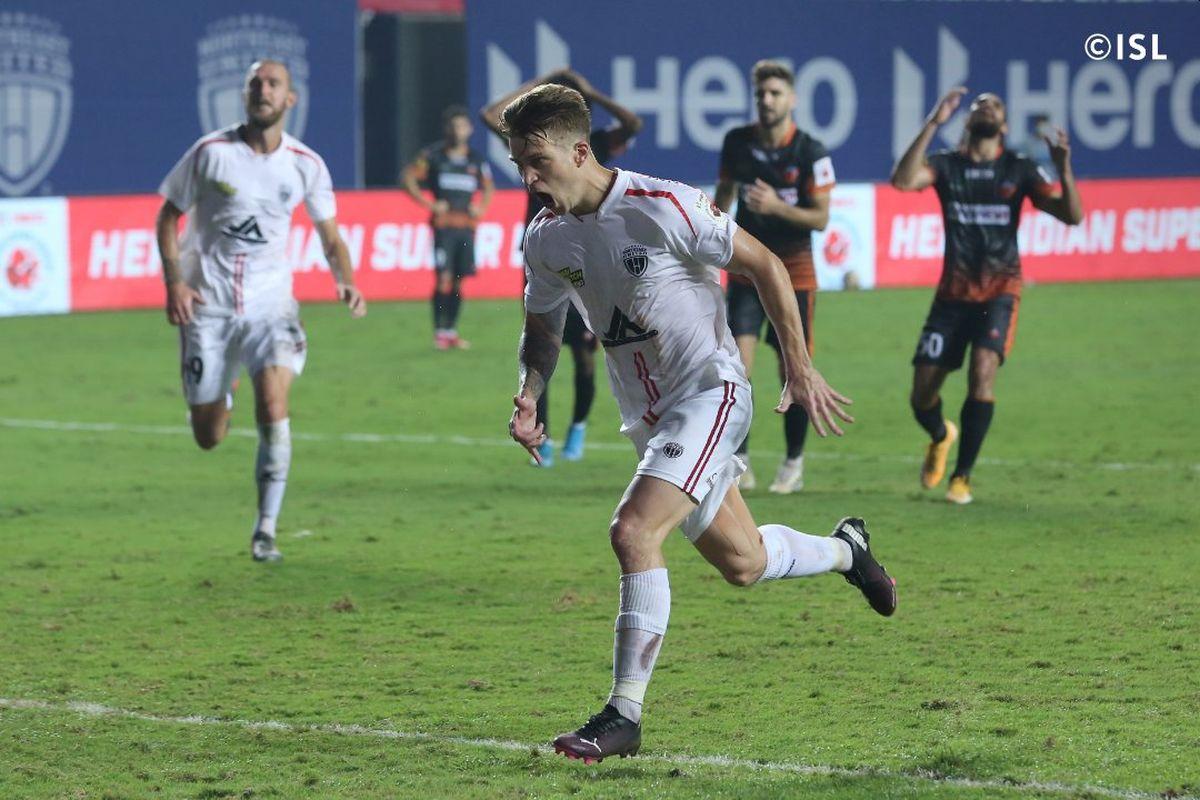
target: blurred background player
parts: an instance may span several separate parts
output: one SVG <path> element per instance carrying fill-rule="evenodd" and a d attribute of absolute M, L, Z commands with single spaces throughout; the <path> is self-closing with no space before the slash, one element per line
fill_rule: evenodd
<path fill-rule="evenodd" d="M 254 560 L 275 561 L 282 557 L 275 544 L 276 525 L 286 487 L 291 457 L 288 401 L 291 384 L 304 368 L 307 342 L 292 292 L 292 271 L 285 252 L 294 207 L 303 201 L 322 242 L 339 297 L 357 318 L 366 313 L 366 303 L 354 284 L 349 252 L 337 229 L 335 200 L 329 171 L 320 156 L 284 131 L 285 114 L 297 102 L 288 70 L 281 62 L 264 60 L 251 65 L 244 88 L 246 122 L 204 136 L 189 149 L 163 181 L 158 192 L 164 197 L 156 227 L 166 287 L 166 311 L 169 322 L 180 326 L 182 380 L 196 442 L 205 450 L 215 447 L 228 431 L 232 401 L 229 391 L 243 363 L 252 377 L 259 437 L 255 474 L 258 490 L 258 511 L 250 549 Z M 178 220 L 186 212 L 188 224 L 181 244 L 178 238 Z"/>
<path fill-rule="evenodd" d="M 580 94 L 563 86 L 540 86 L 516 99 L 502 112 L 511 154 L 529 191 L 538 193 L 546 207 L 528 227 L 525 254 L 527 282 L 524 325 L 519 349 L 520 385 L 509 427 L 511 436 L 535 457 L 546 433 L 536 417 L 536 403 L 556 365 L 568 305 L 578 302 L 603 338 L 611 387 L 621 412 L 622 432 L 634 445 L 640 462 L 612 518 L 608 534 L 621 570 L 619 611 L 616 622 L 612 689 L 605 707 L 580 727 L 553 740 L 555 751 L 586 762 L 636 754 L 640 748 L 643 699 L 667 628 L 672 596 L 661 545 L 676 526 L 729 583 L 740 586 L 838 571 L 862 592 L 875 612 L 889 616 L 896 608 L 895 584 L 871 554 L 866 526 L 860 518 L 841 519 L 830 536 L 812 536 L 783 525 L 757 526 L 736 485 L 743 466 L 734 451 L 750 426 L 753 410 L 749 383 L 727 324 L 717 267 L 751 277 L 778 332 L 786 377 L 777 413 L 799 403 L 809 407 L 818 433 L 841 432 L 836 420 L 854 421 L 842 406 L 851 402 L 829 386 L 810 362 L 791 285 L 779 259 L 691 186 L 600 165 L 589 150 L 590 117 Z"/>
<path fill-rule="evenodd" d="M 463 106 L 452 106 L 443 111 L 444 139 L 423 149 L 403 171 L 402 182 L 407 193 L 432 215 L 430 224 L 433 229 L 436 279 L 432 302 L 435 335 L 434 344 L 439 349 L 466 349 L 470 344 L 459 336 L 457 326 L 462 302 L 461 280 L 475 274 L 474 247 L 475 227 L 491 202 L 494 186 L 490 168 L 485 159 L 468 144 L 473 128 L 468 111 Z M 425 195 L 422 189 L 429 190 L 432 199 Z"/>
<path fill-rule="evenodd" d="M 599 163 L 604 164 L 624 153 L 644 123 L 639 116 L 599 91 L 581 74 L 571 69 L 560 69 L 529 81 L 481 110 L 480 114 L 487 127 L 501 137 L 501 113 L 508 104 L 534 87 L 545 84 L 555 84 L 574 89 L 582 95 L 589 110 L 598 105 L 613 116 L 614 123 L 611 127 L 593 129 L 589 140 L 592 152 Z M 578 311 L 572 305 L 568 310 L 562 342 L 571 348 L 574 367 L 574 404 L 571 424 L 567 431 L 561 453 L 564 460 L 577 461 L 583 457 L 586 433 L 586 424 L 595 396 L 595 354 L 598 346 L 596 338 L 588 329 Z M 532 466 L 551 467 L 554 462 L 554 442 L 548 437 L 539 449 L 540 460 L 531 458 Z M 548 431 L 548 386 L 538 402 L 538 420 Z M 529 193 L 526 226 L 544 206 L 535 194 Z"/>
<path fill-rule="evenodd" d="M 807 349 L 812 352 L 816 286 L 811 239 L 812 230 L 824 230 L 829 220 L 830 194 L 835 182 L 832 160 L 822 143 L 797 128 L 792 117 L 796 101 L 793 71 L 777 61 L 761 60 L 752 68 L 758 123 L 732 129 L 723 140 L 715 202 L 724 211 L 729 212 L 735 195 L 739 199 L 735 222 L 766 245 L 786 266 L 802 319 Z M 784 376 L 784 360 L 774 328 L 767 323 L 767 316 L 754 285 L 743 275 L 730 274 L 727 291 L 728 320 L 748 375 L 752 373 L 756 346 L 765 324 L 767 328 L 766 340 L 776 351 L 781 381 Z M 805 409 L 796 403 L 784 414 L 785 455 L 769 491 L 786 494 L 798 491 L 803 487 L 803 453 L 809 419 Z M 747 467 L 740 484 L 743 489 L 754 489 L 757 482 L 748 458 L 748 435 L 737 451 Z"/>
<path fill-rule="evenodd" d="M 1028 158 L 1005 148 L 1006 106 L 996 94 L 982 93 L 971 104 L 960 148 L 924 155 L 937 129 L 951 119 L 967 90 L 956 86 L 939 101 L 892 172 L 891 184 L 902 191 L 918 191 L 933 185 L 943 210 L 945 242 L 942 274 L 913 359 L 914 373 L 910 402 L 918 423 L 931 437 L 921 471 L 921 486 L 933 489 L 944 476 L 949 449 L 960 434 L 953 422 L 943 419 L 940 389 L 948 373 L 961 368 L 969 345 L 968 393 L 961 410 L 961 441 L 946 498 L 960 505 L 972 502 L 970 475 L 993 417 L 995 379 L 1014 342 L 1022 281 L 1017 236 L 1021 207 L 1026 196 L 1039 209 L 1072 226 L 1082 221 L 1082 207 L 1070 163 L 1068 136 L 1059 128 L 1045 141 L 1062 185 L 1058 189 L 1048 174 Z"/>

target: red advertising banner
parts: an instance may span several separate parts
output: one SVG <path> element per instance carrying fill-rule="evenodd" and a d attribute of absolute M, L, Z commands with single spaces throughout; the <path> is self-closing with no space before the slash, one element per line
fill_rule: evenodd
<path fill-rule="evenodd" d="M 1200 276 L 1200 178 L 1140 180 L 1090 180 L 1079 183 L 1085 218 L 1079 226 L 1067 226 L 1028 205 L 1024 207 L 1018 235 L 1023 271 L 1028 281 L 1057 282 L 1119 280 Z M 876 189 L 876 286 L 935 285 L 940 274 L 943 248 L 943 227 L 939 204 L 932 188 L 916 194 L 900 192 L 885 184 Z"/>
<path fill-rule="evenodd" d="M 70 198 L 69 210 L 72 310 L 154 307 L 163 304 L 164 297 L 154 225 L 161 198 L 154 195 Z M 355 267 L 356 282 L 369 300 L 426 299 L 433 289 L 432 231 L 427 223 L 428 214 L 400 191 L 361 191 L 338 193 L 338 222 Z M 523 232 L 527 195 L 519 190 L 498 191 L 487 214 L 476 230 L 476 276 L 463 282 L 464 294 L 470 297 L 518 297 L 524 287 L 520 243 Z M 328 301 L 335 295 L 318 236 L 301 205 L 296 211 L 288 243 L 296 297 L 302 301 Z"/>
<path fill-rule="evenodd" d="M 1066 226 L 1028 206 L 1023 211 L 1019 235 L 1024 272 L 1030 281 L 1092 281 L 1200 276 L 1200 179 L 1082 181 L 1085 218 L 1080 226 Z M 161 201 L 156 195 L 68 198 L 71 310 L 157 307 L 164 299 L 153 223 Z M 433 288 L 432 235 L 425 212 L 400 191 L 353 191 L 338 193 L 338 221 L 354 262 L 357 282 L 369 300 L 426 299 Z M 868 206 L 854 224 L 874 233 L 876 287 L 934 285 L 940 273 L 943 242 L 941 213 L 933 189 L 915 194 L 901 193 L 886 185 L 874 187 L 873 224 Z M 463 282 L 466 296 L 480 298 L 519 297 L 523 286 L 521 243 L 527 195 L 521 190 L 500 190 L 476 234 L 476 276 Z M 288 243 L 296 296 L 302 301 L 331 301 L 333 289 L 319 240 L 302 207 L 297 209 Z"/>

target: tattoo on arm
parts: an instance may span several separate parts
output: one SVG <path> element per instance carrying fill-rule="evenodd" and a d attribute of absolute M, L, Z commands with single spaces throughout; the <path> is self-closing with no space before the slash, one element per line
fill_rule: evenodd
<path fill-rule="evenodd" d="M 567 313 L 568 303 L 563 303 L 557 310 L 544 314 L 526 313 L 524 328 L 520 342 L 518 355 L 519 367 L 520 392 L 535 399 L 540 398 L 556 366 L 562 342 L 562 335 Z"/>

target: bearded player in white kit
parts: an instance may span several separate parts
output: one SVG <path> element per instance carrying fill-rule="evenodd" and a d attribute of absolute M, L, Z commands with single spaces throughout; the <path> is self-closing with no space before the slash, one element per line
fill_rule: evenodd
<path fill-rule="evenodd" d="M 243 363 L 252 377 L 259 438 L 255 475 L 258 491 L 258 512 L 251 538 L 251 554 L 256 561 L 277 561 L 282 557 L 274 541 L 291 459 L 288 400 L 291 383 L 304 367 L 307 342 L 292 292 L 292 275 L 285 251 L 293 210 L 302 200 L 321 240 L 339 296 L 355 318 L 367 313 L 364 298 L 354 285 L 349 252 L 338 231 L 331 175 L 321 157 L 284 131 L 285 114 L 297 102 L 285 64 L 264 59 L 250 66 L 243 92 L 247 121 L 200 138 L 166 176 L 158 192 L 164 197 L 156 228 L 166 287 L 166 311 L 169 323 L 180 326 L 182 380 L 195 440 L 202 449 L 212 449 L 224 438 L 229 426 L 233 384 Z M 188 216 L 182 243 L 178 237 L 178 220 L 186 212 Z"/>
<path fill-rule="evenodd" d="M 622 417 L 622 432 L 634 443 L 640 462 L 611 522 L 610 539 L 621 568 L 612 688 L 605 707 L 575 731 L 555 738 L 555 751 L 589 763 L 614 755 L 634 756 L 640 747 L 642 702 L 667 626 L 671 596 L 661 544 L 677 525 L 702 555 L 734 586 L 838 571 L 862 592 L 875 612 L 890 616 L 896 608 L 895 582 L 873 558 L 864 521 L 850 516 L 838 522 L 830 536 L 811 536 L 780 524 L 757 526 L 739 493 L 737 479 L 745 468 L 734 453 L 749 428 L 752 411 L 750 387 L 726 320 L 718 267 L 751 279 L 780 340 L 786 380 L 777 413 L 796 403 L 805 407 L 818 434 L 842 433 L 837 420 L 854 421 L 843 407 L 851 401 L 831 388 L 810 363 L 795 295 L 782 262 L 693 187 L 599 165 L 589 148 L 590 115 L 578 91 L 545 84 L 514 100 L 501 115 L 511 154 L 526 186 L 546 206 L 527 230 L 525 320 L 519 352 L 520 386 L 510 424 L 510 435 L 534 456 L 546 433 L 536 421 L 536 401 L 555 367 L 568 303 L 574 303 L 605 347 L 610 380 Z"/>

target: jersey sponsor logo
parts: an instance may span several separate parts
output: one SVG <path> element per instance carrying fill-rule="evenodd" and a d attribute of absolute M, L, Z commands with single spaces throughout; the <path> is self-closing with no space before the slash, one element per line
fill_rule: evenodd
<path fill-rule="evenodd" d="M 222 228 L 222 233 L 227 236 L 251 244 L 265 244 L 266 240 L 255 217 L 251 216 L 237 224 L 231 224 Z"/>
<path fill-rule="evenodd" d="M 993 180 L 995 177 L 995 172 L 993 168 L 978 168 L 973 167 L 965 169 L 965 176 L 967 180 Z"/>
<path fill-rule="evenodd" d="M 674 459 L 681 457 L 684 453 L 684 448 L 680 443 L 672 441 L 663 446 L 663 453 L 667 458 Z"/>
<path fill-rule="evenodd" d="M 1010 224 L 1011 218 L 1011 210 L 1008 205 L 1000 204 L 976 204 L 953 202 L 951 208 L 954 219 L 963 224 L 985 226 L 1006 226 Z"/>
<path fill-rule="evenodd" d="M 568 281 L 576 288 L 582 288 L 585 284 L 585 279 L 582 269 L 577 269 L 573 270 L 568 267 L 557 270 L 556 274 Z"/>
<path fill-rule="evenodd" d="M 478 180 L 475 175 L 449 172 L 440 172 L 438 175 L 438 188 L 445 191 L 469 192 L 474 193 L 478 187 Z"/>
<path fill-rule="evenodd" d="M 0 68 L 0 108 L 4 109 L 3 145 L 0 149 L 0 194 L 18 196 L 27 194 L 45 178 L 59 158 L 70 126 L 73 96 L 71 82 L 74 72 L 69 58 L 70 40 L 61 34 L 59 24 L 38 15 L 8 12 L 0 14 L 0 41 L 4 42 L 4 56 Z"/>
<path fill-rule="evenodd" d="M 638 342 L 645 341 L 658 335 L 657 329 L 647 330 L 631 320 L 618 308 L 614 307 L 608 330 L 602 336 L 602 344 L 606 347 L 616 347 Z"/>
<path fill-rule="evenodd" d="M 831 157 L 825 156 L 814 162 L 813 167 L 814 185 L 817 187 L 829 186 L 835 184 L 835 174 Z"/>
<path fill-rule="evenodd" d="M 248 67 L 253 62 L 266 58 L 279 60 L 287 65 L 297 101 L 286 117 L 286 132 L 297 138 L 302 138 L 306 121 L 309 93 L 308 85 L 309 65 L 306 56 L 308 42 L 295 24 L 280 18 L 259 14 L 242 14 L 223 18 L 208 25 L 204 36 L 197 41 L 198 72 L 197 100 L 201 130 L 206 132 L 242 122 L 245 113 L 242 93 Z"/>
<path fill-rule="evenodd" d="M 621 255 L 624 266 L 627 272 L 634 277 L 640 277 L 644 275 L 648 267 L 648 250 L 645 246 L 634 244 L 626 247 L 621 251 Z"/>

